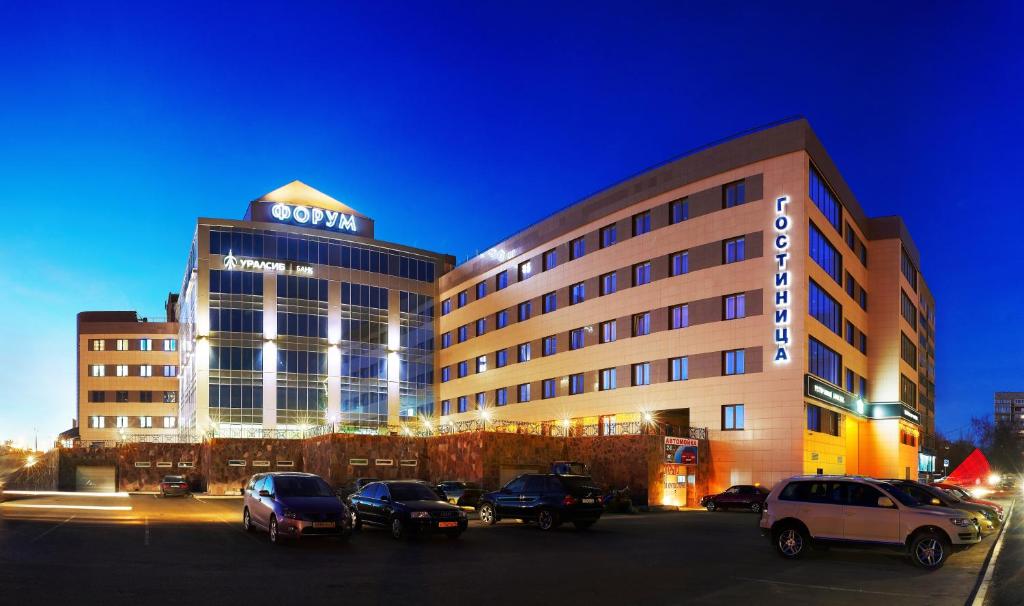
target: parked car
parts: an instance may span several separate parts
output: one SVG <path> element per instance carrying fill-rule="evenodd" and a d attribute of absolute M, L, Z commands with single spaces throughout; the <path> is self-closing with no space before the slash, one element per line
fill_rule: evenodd
<path fill-rule="evenodd" d="M 937 482 L 930 485 L 943 489 L 954 496 L 965 501 L 989 506 L 994 508 L 997 512 L 999 517 L 999 521 L 1002 522 L 1004 514 L 1003 507 L 999 504 L 995 502 L 977 498 L 971 494 L 968 490 L 963 487 L 957 485 L 944 482 Z"/>
<path fill-rule="evenodd" d="M 461 507 L 471 507 L 476 508 L 484 491 L 480 485 L 474 482 L 456 481 L 443 481 L 438 484 L 436 488 L 441 495 L 445 497 L 448 502 Z"/>
<path fill-rule="evenodd" d="M 939 488 L 923 484 L 910 480 L 886 480 L 886 482 L 893 484 L 917 500 L 919 504 L 941 506 L 960 510 L 977 522 L 983 534 L 991 533 L 999 525 L 999 518 L 995 509 L 989 506 L 962 500 L 950 493 Z"/>
<path fill-rule="evenodd" d="M 189 486 L 186 480 L 183 476 L 169 475 L 163 478 L 160 484 L 160 497 L 177 496 L 188 496 L 190 492 Z"/>
<path fill-rule="evenodd" d="M 346 506 L 329 485 L 317 475 L 297 472 L 275 472 L 254 475 L 243 490 L 243 526 L 246 531 L 267 530 L 271 543 L 280 543 L 282 539 L 327 536 L 347 538 L 350 532 L 350 519 Z"/>
<path fill-rule="evenodd" d="M 370 483 L 381 481 L 379 478 L 365 477 L 359 477 L 351 480 L 347 483 L 338 491 L 339 495 L 345 498 L 357 492 Z"/>
<path fill-rule="evenodd" d="M 359 530 L 364 524 L 389 528 L 395 540 L 422 533 L 439 532 L 451 538 L 457 538 L 466 530 L 468 523 L 466 512 L 443 499 L 432 486 L 424 482 L 407 480 L 373 482 L 349 497 L 349 507 L 352 528 Z"/>
<path fill-rule="evenodd" d="M 803 556 L 812 545 L 853 544 L 859 546 L 881 546 L 901 550 L 908 554 L 914 564 L 927 570 L 935 570 L 941 567 L 955 549 L 963 549 L 979 542 L 982 536 L 977 525 L 961 511 L 945 507 L 924 505 L 893 484 L 867 478 L 816 475 L 794 477 L 777 483 L 766 500 L 759 524 L 763 534 L 769 537 L 778 553 L 784 558 L 795 559 Z"/>
<path fill-rule="evenodd" d="M 565 522 L 571 522 L 579 529 L 586 529 L 598 521 L 603 512 L 603 499 L 600 490 L 589 476 L 550 474 L 523 474 L 509 482 L 500 490 L 484 494 L 479 509 L 480 520 L 485 524 L 492 525 L 505 518 L 517 519 L 525 521 L 535 521 L 542 530 L 550 530 Z"/>
<path fill-rule="evenodd" d="M 758 513 L 762 510 L 764 501 L 770 492 L 765 488 L 755 485 L 738 485 L 730 487 L 721 493 L 704 496 L 700 501 L 701 506 L 710 511 L 730 509 L 743 509 Z"/>

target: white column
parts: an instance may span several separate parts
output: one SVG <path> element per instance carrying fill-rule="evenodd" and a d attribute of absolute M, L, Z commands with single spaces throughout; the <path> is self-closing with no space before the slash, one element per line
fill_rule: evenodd
<path fill-rule="evenodd" d="M 388 342 L 387 346 L 388 384 L 388 425 L 397 426 L 400 421 L 400 368 L 398 351 L 400 347 L 400 290 L 391 288 L 389 292 L 388 303 Z"/>
<path fill-rule="evenodd" d="M 341 296 L 340 283 L 330 280 L 328 288 L 328 344 L 327 361 L 328 365 L 327 394 L 327 423 L 337 422 L 340 418 L 340 381 L 341 359 L 340 341 L 341 311 Z"/>
<path fill-rule="evenodd" d="M 277 366 L 277 304 L 276 293 L 277 275 L 269 272 L 264 274 L 263 295 L 264 304 L 263 313 L 264 326 L 263 331 L 263 428 L 273 429 L 277 427 L 276 411 L 277 407 L 277 396 L 276 392 L 277 382 L 276 370 Z"/>

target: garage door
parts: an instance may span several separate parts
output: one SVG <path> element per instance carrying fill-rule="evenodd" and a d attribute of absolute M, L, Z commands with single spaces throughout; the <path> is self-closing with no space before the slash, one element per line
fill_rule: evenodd
<path fill-rule="evenodd" d="M 76 490 L 82 492 L 116 492 L 116 479 L 115 468 L 112 466 L 78 466 L 76 469 Z"/>

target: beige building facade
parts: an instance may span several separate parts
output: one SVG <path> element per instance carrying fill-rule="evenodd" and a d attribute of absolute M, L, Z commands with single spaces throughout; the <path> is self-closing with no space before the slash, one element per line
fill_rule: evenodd
<path fill-rule="evenodd" d="M 683 436 L 690 427 L 708 429 L 711 489 L 738 483 L 766 484 L 799 473 L 843 473 L 916 478 L 922 451 L 927 457 L 934 428 L 934 303 L 921 275 L 919 253 L 899 218 L 869 219 L 805 120 L 796 120 L 742 136 L 678 159 L 628 180 L 542 220 L 440 277 L 437 368 L 440 424 L 454 426 L 467 420 L 545 422 L 603 434 L 633 433 L 652 423 Z"/>

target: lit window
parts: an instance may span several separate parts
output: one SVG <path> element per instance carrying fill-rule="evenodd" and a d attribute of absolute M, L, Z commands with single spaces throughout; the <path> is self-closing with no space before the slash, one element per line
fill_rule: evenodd
<path fill-rule="evenodd" d="M 92 416 L 89 423 L 91 428 L 98 428 L 100 429 L 105 428 L 105 417 L 101 416 Z"/>
<path fill-rule="evenodd" d="M 495 276 L 495 289 L 496 291 L 504 289 L 508 286 L 508 270 L 503 270 Z"/>
<path fill-rule="evenodd" d="M 105 351 L 105 341 L 101 339 L 95 339 L 90 341 L 90 349 L 93 351 Z"/>
<path fill-rule="evenodd" d="M 617 240 L 617 226 L 613 224 L 608 226 L 607 226 L 600 229 L 600 239 L 601 249 L 606 248 L 615 244 Z"/>
<path fill-rule="evenodd" d="M 602 296 L 611 294 L 616 292 L 617 288 L 617 275 L 614 271 L 601 276 L 600 281 L 601 285 L 600 292 Z"/>
<path fill-rule="evenodd" d="M 689 272 L 688 261 L 688 251 L 681 251 L 670 256 L 670 276 L 676 276 L 688 273 Z"/>
<path fill-rule="evenodd" d="M 584 237 L 580 237 L 571 241 L 569 246 L 570 252 L 570 260 L 575 260 L 585 255 L 586 249 Z"/>
<path fill-rule="evenodd" d="M 736 294 L 732 295 L 726 296 L 724 302 L 724 316 L 726 320 L 745 318 L 745 294 Z"/>
<path fill-rule="evenodd" d="M 521 363 L 531 360 L 531 347 L 530 343 L 524 343 L 517 346 L 517 361 Z"/>
<path fill-rule="evenodd" d="M 745 413 L 743 404 L 722 405 L 722 430 L 743 430 L 745 426 Z"/>
<path fill-rule="evenodd" d="M 577 304 L 583 302 L 585 299 L 585 283 L 580 282 L 572 285 L 571 290 L 570 304 Z"/>
<path fill-rule="evenodd" d="M 809 226 L 809 253 L 811 258 L 838 284 L 842 284 L 843 270 L 842 255 L 829 241 L 827 237 L 812 223 Z"/>
<path fill-rule="evenodd" d="M 669 362 L 669 375 L 670 381 L 682 381 L 688 379 L 688 358 L 684 356 L 682 357 L 671 358 Z"/>
<path fill-rule="evenodd" d="M 670 309 L 670 322 L 669 324 L 671 329 L 678 329 L 687 327 L 689 325 L 688 310 L 688 304 L 674 305 Z"/>
<path fill-rule="evenodd" d="M 529 402 L 531 398 L 531 385 L 528 383 L 518 385 L 517 392 L 517 398 L 519 403 L 525 402 Z"/>
<path fill-rule="evenodd" d="M 614 319 L 600 323 L 600 343 L 605 343 L 614 342 L 617 337 L 616 333 L 617 323 Z"/>
<path fill-rule="evenodd" d="M 163 419 L 163 424 L 164 428 L 174 428 L 176 425 L 176 417 L 172 416 L 165 416 Z"/>
<path fill-rule="evenodd" d="M 522 282 L 523 281 L 528 278 L 532 275 L 532 266 L 530 261 L 523 261 L 518 266 L 518 281 Z"/>
<path fill-rule="evenodd" d="M 646 362 L 632 365 L 632 386 L 642 386 L 650 384 L 650 363 Z"/>
<path fill-rule="evenodd" d="M 128 428 L 128 416 L 117 416 L 116 419 L 116 428 Z"/>
<path fill-rule="evenodd" d="M 145 428 L 152 428 L 153 424 L 152 423 L 152 416 L 143 416 L 139 417 L 140 421 L 140 427 Z"/>
<path fill-rule="evenodd" d="M 441 415 L 444 416 L 451 414 L 451 405 L 450 400 L 441 400 Z"/>
<path fill-rule="evenodd" d="M 724 243 L 724 262 L 727 264 L 745 260 L 745 237 L 740 237 L 727 240 Z"/>
<path fill-rule="evenodd" d="M 116 370 L 115 374 L 119 377 L 124 377 L 128 376 L 128 365 L 117 365 L 115 370 Z"/>
<path fill-rule="evenodd" d="M 177 376 L 178 367 L 174 365 L 165 365 L 163 368 L 163 376 L 168 377 L 173 377 Z"/>
<path fill-rule="evenodd" d="M 602 391 L 615 389 L 617 385 L 616 374 L 617 368 L 607 368 L 600 371 L 599 389 Z"/>
<path fill-rule="evenodd" d="M 553 398 L 557 396 L 557 388 L 555 379 L 546 379 L 542 381 L 542 399 L 546 399 Z"/>
<path fill-rule="evenodd" d="M 557 266 L 557 249 L 552 249 L 547 251 L 543 254 L 542 261 L 542 270 L 545 271 L 551 270 Z"/>
<path fill-rule="evenodd" d="M 651 279 L 651 262 L 643 262 L 645 263 L 640 263 L 633 266 L 633 286 L 638 286 L 650 283 Z"/>
<path fill-rule="evenodd" d="M 101 377 L 105 376 L 105 365 L 89 365 L 89 375 L 93 377 Z"/>
<path fill-rule="evenodd" d="M 495 364 L 496 368 L 500 368 L 507 365 L 508 357 L 508 351 L 503 349 L 499 350 L 495 353 Z"/>
<path fill-rule="evenodd" d="M 651 219 L 650 210 L 633 216 L 632 220 L 633 236 L 638 236 L 647 233 L 651 231 Z"/>
<path fill-rule="evenodd" d="M 569 395 L 576 395 L 584 393 L 584 375 L 581 373 L 577 373 L 569 376 Z"/>
<path fill-rule="evenodd" d="M 483 410 L 486 406 L 486 392 L 480 392 L 475 395 L 476 410 Z"/>
<path fill-rule="evenodd" d="M 669 216 L 670 224 L 675 224 L 689 219 L 689 207 L 688 200 L 686 198 L 670 202 L 669 207 Z"/>
<path fill-rule="evenodd" d="M 126 339 L 117 339 L 115 343 L 117 351 L 126 351 L 129 349 L 128 340 Z"/>
<path fill-rule="evenodd" d="M 729 208 L 745 203 L 745 181 L 737 181 L 723 186 L 723 203 L 725 208 Z"/>
<path fill-rule="evenodd" d="M 734 350 L 725 351 L 723 356 L 724 360 L 724 374 L 727 375 L 745 374 L 745 350 L 738 349 Z"/>
<path fill-rule="evenodd" d="M 163 351 L 177 351 L 177 339 L 163 339 Z"/>
<path fill-rule="evenodd" d="M 152 351 L 152 339 L 148 338 L 144 338 L 139 340 L 140 351 Z"/>
<path fill-rule="evenodd" d="M 476 373 L 484 373 L 487 369 L 487 355 L 477 356 L 476 367 Z"/>
<path fill-rule="evenodd" d="M 584 345 L 584 328 L 578 328 L 570 331 L 569 349 L 574 350 L 581 349 Z"/>
<path fill-rule="evenodd" d="M 557 297 L 556 292 L 551 292 L 544 295 L 542 299 L 542 313 L 549 313 L 555 311 L 557 308 Z"/>
<path fill-rule="evenodd" d="M 152 377 L 152 365 L 140 365 L 140 376 L 145 377 Z"/>
<path fill-rule="evenodd" d="M 650 312 L 639 313 L 632 316 L 632 336 L 635 337 L 649 335 L 650 333 Z"/>
<path fill-rule="evenodd" d="M 542 355 L 547 356 L 554 355 L 557 351 L 557 337 L 552 335 L 544 338 L 542 342 Z"/>

